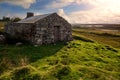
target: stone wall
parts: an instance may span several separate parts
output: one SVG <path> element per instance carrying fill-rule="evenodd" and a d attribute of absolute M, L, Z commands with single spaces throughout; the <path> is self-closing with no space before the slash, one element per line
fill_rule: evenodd
<path fill-rule="evenodd" d="M 72 40 L 72 33 L 71 33 L 72 31 L 71 26 L 66 20 L 59 16 L 55 13 L 55 14 L 50 15 L 45 18 L 44 18 L 40 20 L 39 20 L 33 24 L 34 23 L 8 23 L 5 28 L 5 32 L 17 38 L 21 38 L 29 41 L 33 43 L 31 44 L 35 44 L 39 45 L 43 44 L 54 43 L 56 42 L 55 37 L 56 39 L 55 34 L 55 26 L 58 26 L 59 28 L 58 35 L 59 33 L 59 41 L 67 41 Z"/>
<path fill-rule="evenodd" d="M 26 40 L 31 41 L 32 37 L 33 38 L 34 24 L 27 24 L 23 23 L 25 24 L 21 23 L 23 24 L 19 23 L 9 23 L 5 25 L 5 32 L 11 36 L 17 38 L 25 39 Z"/>
<path fill-rule="evenodd" d="M 72 40 L 72 32 L 71 34 L 72 29 L 70 28 L 72 28 L 70 24 L 65 20 L 61 17 L 56 14 L 53 14 L 43 19 L 38 21 L 34 24 L 36 24 L 36 31 L 35 29 L 36 32 L 35 37 L 35 41 L 33 41 L 37 43 L 35 44 L 40 44 L 44 43 L 42 44 L 49 43 L 54 43 L 55 42 L 54 31 L 55 33 L 54 29 L 54 26 L 59 26 L 60 28 L 60 33 L 59 31 L 60 35 L 60 41 L 67 41 Z"/>

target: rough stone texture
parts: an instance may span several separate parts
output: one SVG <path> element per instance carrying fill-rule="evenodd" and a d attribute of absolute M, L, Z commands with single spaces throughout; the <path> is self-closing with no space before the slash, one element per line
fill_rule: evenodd
<path fill-rule="evenodd" d="M 5 27 L 5 32 L 17 38 L 21 38 L 26 40 L 32 43 L 33 44 L 41 45 L 42 44 L 54 43 L 58 41 L 67 41 L 65 42 L 72 40 L 72 36 L 71 31 L 72 33 L 71 25 L 64 19 L 57 14 L 55 13 L 49 15 L 48 16 L 36 21 L 35 23 L 8 23 Z"/>

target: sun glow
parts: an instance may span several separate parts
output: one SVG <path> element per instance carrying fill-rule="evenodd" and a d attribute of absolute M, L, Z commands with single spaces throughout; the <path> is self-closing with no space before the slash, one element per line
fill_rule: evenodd
<path fill-rule="evenodd" d="M 96 0 L 97 3 L 99 3 L 99 6 L 105 7 L 113 11 L 118 12 L 119 11 L 120 13 L 120 8 L 119 10 L 120 6 L 120 0 Z"/>
<path fill-rule="evenodd" d="M 81 3 L 82 5 L 82 3 L 86 4 L 86 5 L 91 7 L 91 8 L 87 10 L 82 10 L 81 12 L 81 10 L 74 12 L 72 12 L 69 16 L 69 18 L 72 18 L 69 20 L 73 20 L 70 22 L 79 23 L 120 23 L 120 0 L 82 0 Z"/>

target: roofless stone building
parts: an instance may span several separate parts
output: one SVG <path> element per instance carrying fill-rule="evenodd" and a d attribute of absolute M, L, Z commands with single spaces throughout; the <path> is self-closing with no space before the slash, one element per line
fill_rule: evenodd
<path fill-rule="evenodd" d="M 33 13 L 27 13 L 27 17 L 24 19 L 18 22 L 14 23 L 10 23 L 5 26 L 5 32 L 12 36 L 13 36 L 19 39 L 19 38 L 29 41 L 30 43 L 39 45 L 43 44 L 54 43 L 58 41 L 70 41 L 72 39 L 71 28 L 71 24 L 68 23 L 65 19 L 61 17 L 56 13 L 47 14 L 35 16 L 34 15 Z"/>

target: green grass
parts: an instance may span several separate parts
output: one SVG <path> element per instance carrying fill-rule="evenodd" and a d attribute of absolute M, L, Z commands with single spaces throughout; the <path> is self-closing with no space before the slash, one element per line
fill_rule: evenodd
<path fill-rule="evenodd" d="M 95 41 L 93 41 L 90 39 L 85 38 L 78 35 L 76 35 L 74 40 L 68 43 L 67 45 L 61 42 L 56 44 L 57 45 L 52 44 L 35 47 L 31 45 L 24 45 L 17 47 L 14 45 L 0 45 L 0 80 L 120 80 L 120 55 L 120 50 L 103 44 L 98 43 Z"/>

